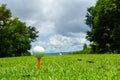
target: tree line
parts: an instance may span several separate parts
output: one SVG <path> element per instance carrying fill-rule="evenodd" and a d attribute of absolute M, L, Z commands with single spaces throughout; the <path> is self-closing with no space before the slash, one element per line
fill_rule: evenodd
<path fill-rule="evenodd" d="M 11 12 L 10 9 L 9 10 L 6 6 L 6 4 L 2 4 L 1 6 L 0 4 L 0 57 L 5 57 L 20 56 L 30 55 L 30 52 L 27 50 L 30 50 L 31 46 L 31 42 L 34 42 L 38 36 L 38 32 L 35 27 L 29 26 L 27 26 L 25 22 L 23 22 L 17 17 L 13 17 Z"/>

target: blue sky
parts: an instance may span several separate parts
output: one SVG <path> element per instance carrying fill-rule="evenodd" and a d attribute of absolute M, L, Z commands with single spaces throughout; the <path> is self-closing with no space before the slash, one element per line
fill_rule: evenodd
<path fill-rule="evenodd" d="M 38 37 L 36 42 L 32 43 L 32 47 L 39 45 L 40 46 L 44 48 L 46 52 L 61 52 L 72 51 L 81 50 L 83 46 L 84 43 L 90 44 L 88 43 L 90 42 L 85 39 L 86 35 L 86 31 L 90 30 L 88 29 L 90 28 L 86 25 L 85 24 L 85 16 L 87 12 L 87 8 L 91 6 L 94 6 L 96 2 L 96 0 L 11 0 L 0 0 L 0 4 L 4 4 L 3 3 L 7 4 L 7 9 L 8 7 L 11 11 L 13 15 L 13 17 L 17 17 L 28 25 L 36 27 L 36 28 L 39 32 L 39 37 Z"/>

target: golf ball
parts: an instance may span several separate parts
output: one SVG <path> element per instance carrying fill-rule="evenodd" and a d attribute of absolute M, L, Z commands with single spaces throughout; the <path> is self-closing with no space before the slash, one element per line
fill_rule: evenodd
<path fill-rule="evenodd" d="M 33 48 L 33 55 L 40 58 L 41 56 L 42 58 L 45 52 L 44 48 L 40 46 L 37 46 Z"/>

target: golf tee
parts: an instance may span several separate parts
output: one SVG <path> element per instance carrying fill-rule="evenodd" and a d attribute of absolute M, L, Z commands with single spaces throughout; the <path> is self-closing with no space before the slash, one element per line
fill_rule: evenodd
<path fill-rule="evenodd" d="M 38 69 L 40 69 L 40 60 L 42 59 L 38 58 Z"/>

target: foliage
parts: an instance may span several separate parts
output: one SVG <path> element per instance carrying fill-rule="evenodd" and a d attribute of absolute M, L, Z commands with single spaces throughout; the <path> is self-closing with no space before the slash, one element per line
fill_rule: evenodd
<path fill-rule="evenodd" d="M 91 29 L 91 30 L 87 32 L 87 39 L 93 43 L 91 44 L 97 44 L 99 45 L 95 46 L 97 48 L 97 52 L 102 53 L 109 51 L 115 52 L 114 51 L 120 52 L 120 34 L 119 36 L 120 32 L 120 2 L 117 0 L 98 0 L 95 6 L 93 6 L 89 8 L 88 7 L 86 18 L 87 16 L 86 23 Z"/>
<path fill-rule="evenodd" d="M 84 43 L 83 48 L 83 50 L 74 51 L 74 52 L 68 54 L 90 54 L 94 52 L 92 51 L 91 48 L 88 47 L 86 43 Z"/>
<path fill-rule="evenodd" d="M 87 45 L 88 44 L 84 43 L 83 48 L 83 50 L 87 49 Z"/>
<path fill-rule="evenodd" d="M 92 54 L 93 53 L 91 49 L 92 48 L 88 48 L 78 51 L 73 52 L 72 54 Z"/>
<path fill-rule="evenodd" d="M 11 11 L 8 9 L 7 9 L 5 4 L 4 4 L 0 6 L 0 57 L 15 56 L 31 55 L 30 54 L 28 51 L 31 47 L 30 43 L 34 41 L 38 35 L 37 36 L 38 31 L 36 31 L 35 27 L 28 26 L 27 27 L 25 23 L 20 21 L 19 18 L 13 18 L 12 15 Z"/>
<path fill-rule="evenodd" d="M 34 57 L 21 57 L 5 58 L 1 58 L 0 61 L 0 80 L 119 80 L 120 78 L 119 73 L 120 75 L 120 55 L 116 54 L 79 54 L 80 55 L 76 54 L 78 55 L 71 55 L 53 56 L 46 56 L 41 59 L 41 69 L 39 70 L 37 70 L 37 59 Z"/>

